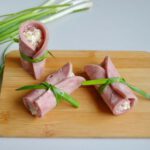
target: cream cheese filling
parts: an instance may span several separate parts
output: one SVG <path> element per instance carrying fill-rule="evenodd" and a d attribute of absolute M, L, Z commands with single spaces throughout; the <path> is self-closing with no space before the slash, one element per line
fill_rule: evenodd
<path fill-rule="evenodd" d="M 124 101 L 126 102 L 122 103 L 118 106 L 116 111 L 119 113 L 120 113 L 126 110 L 130 109 L 130 101 Z"/>
<path fill-rule="evenodd" d="M 34 27 L 32 28 L 27 30 L 23 32 L 24 35 L 28 42 L 33 46 L 34 50 L 38 47 L 42 39 L 42 34 L 41 30 Z"/>
<path fill-rule="evenodd" d="M 37 115 L 37 109 L 38 111 L 37 107 L 33 107 L 32 104 L 28 104 L 29 108 L 30 111 L 32 115 Z"/>

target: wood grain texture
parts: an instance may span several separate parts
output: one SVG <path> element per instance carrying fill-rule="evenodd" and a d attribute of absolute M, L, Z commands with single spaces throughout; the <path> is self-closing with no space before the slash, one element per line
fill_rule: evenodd
<path fill-rule="evenodd" d="M 57 58 L 49 58 L 47 61 L 45 72 L 40 80 L 35 80 L 26 72 L 22 69 L 19 58 L 19 52 L 12 52 L 7 56 L 6 61 L 6 65 L 4 73 L 3 82 L 0 99 L 0 136 L 9 137 L 88 137 L 138 137 L 150 137 L 150 101 L 145 99 L 138 94 L 139 100 L 135 107 L 129 112 L 121 116 L 113 116 L 106 105 L 101 99 L 93 87 L 82 87 L 75 91 L 72 95 L 75 98 L 80 102 L 81 106 L 77 109 L 64 102 L 60 103 L 53 111 L 49 112 L 46 116 L 42 118 L 38 118 L 31 116 L 25 108 L 22 102 L 22 97 L 28 93 L 28 91 L 15 91 L 16 88 L 26 85 L 31 84 L 39 83 L 44 80 L 47 75 L 55 71 L 69 61 L 73 63 L 75 74 L 86 76 L 83 72 L 84 65 L 92 63 L 98 64 L 103 60 L 104 56 L 109 55 L 112 59 L 114 63 L 123 77 L 125 77 L 127 81 L 136 86 L 150 93 L 150 53 L 142 52 L 132 52 L 126 51 L 122 52 L 116 51 L 54 51 L 53 53 Z"/>

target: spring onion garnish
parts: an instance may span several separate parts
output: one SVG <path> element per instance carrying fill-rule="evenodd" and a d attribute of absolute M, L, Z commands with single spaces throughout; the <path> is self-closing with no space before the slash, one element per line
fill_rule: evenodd
<path fill-rule="evenodd" d="M 75 107 L 79 107 L 80 104 L 75 99 L 65 92 L 62 91 L 53 85 L 46 82 L 41 83 L 36 85 L 30 85 L 24 86 L 20 88 L 16 89 L 17 91 L 22 90 L 29 90 L 38 89 L 42 89 L 51 90 L 54 94 L 56 98 L 57 102 L 59 102 L 63 99 L 68 102 L 73 106 Z"/>
<path fill-rule="evenodd" d="M 103 78 L 94 80 L 90 80 L 82 82 L 82 85 L 86 86 L 93 85 L 101 85 L 99 89 L 100 93 L 102 93 L 107 86 L 116 82 L 118 82 L 122 83 L 126 85 L 132 90 L 136 92 L 144 97 L 148 99 L 150 99 L 150 94 L 145 92 L 142 90 L 128 83 L 127 83 L 125 79 L 120 77 L 115 77 L 113 78 Z"/>
<path fill-rule="evenodd" d="M 48 56 L 49 54 L 53 56 L 54 57 L 51 52 L 47 51 L 43 54 L 43 55 L 37 58 L 33 58 L 28 56 L 23 53 L 20 52 L 21 58 L 31 63 L 37 63 L 42 61 L 47 58 L 48 58 Z"/>

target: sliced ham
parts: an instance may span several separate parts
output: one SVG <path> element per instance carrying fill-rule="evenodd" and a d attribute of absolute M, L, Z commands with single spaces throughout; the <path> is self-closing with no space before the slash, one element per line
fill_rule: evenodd
<path fill-rule="evenodd" d="M 70 63 L 65 64 L 61 69 L 60 69 L 56 72 L 55 72 L 47 77 L 45 81 L 49 83 L 50 84 L 56 85 L 58 83 L 67 78 L 74 76 L 73 70 L 72 68 L 72 64 Z M 27 109 L 30 109 L 32 107 L 34 100 L 41 96 L 46 90 L 44 89 L 36 89 L 38 90 L 34 90 L 27 95 L 23 98 L 24 105 L 25 105 Z M 34 111 L 31 112 L 34 114 Z"/>
<path fill-rule="evenodd" d="M 57 101 L 52 91 L 48 90 L 43 94 L 43 95 L 36 99 L 36 101 L 34 101 L 34 106 L 36 111 L 37 109 L 37 113 L 36 115 L 40 117 L 44 116 L 45 114 L 51 110 L 57 105 Z M 60 90 L 69 94 L 70 94 L 75 90 L 81 86 L 81 84 L 84 80 L 84 78 L 79 76 L 75 76 L 68 78 L 57 84 L 55 86 L 60 89 Z"/>
<path fill-rule="evenodd" d="M 23 100 L 24 104 L 29 111 L 34 115 L 41 117 L 51 110 L 56 107 L 57 103 L 57 101 L 52 91 L 48 90 L 47 91 L 43 89 L 38 89 L 40 90 L 35 90 L 30 93 L 23 98 Z M 75 90 L 80 87 L 81 83 L 85 80 L 84 78 L 79 76 L 75 76 L 72 69 L 72 64 L 70 63 L 68 63 L 65 65 L 60 69 L 56 72 L 50 75 L 46 78 L 46 82 L 50 83 L 50 84 L 54 85 L 61 90 L 69 94 L 70 94 Z"/>
<path fill-rule="evenodd" d="M 48 40 L 48 31 L 45 26 L 41 23 L 36 21 L 28 21 L 24 23 L 23 23 L 20 28 L 19 33 L 19 48 L 20 52 L 34 59 L 44 55 L 47 50 Z M 39 79 L 41 76 L 44 70 L 45 64 L 45 60 L 44 60 L 40 62 L 35 63 L 31 63 L 27 61 L 22 58 L 21 57 L 21 62 L 24 69 L 29 73 L 35 77 L 35 79 Z"/>
<path fill-rule="evenodd" d="M 117 82 L 118 83 L 114 83 L 106 87 L 102 93 L 100 93 L 100 94 L 102 98 L 108 106 L 114 115 L 119 115 L 124 113 L 130 110 L 134 105 L 137 100 L 137 98 L 129 88 L 124 84 Z M 85 71 L 89 77 L 90 79 L 95 80 L 93 79 L 109 78 L 116 77 L 120 77 L 120 75 L 116 68 L 109 57 L 105 57 L 104 61 L 99 65 L 90 64 L 85 66 Z M 100 86 L 98 85 L 97 85 L 94 87 L 98 90 Z"/>

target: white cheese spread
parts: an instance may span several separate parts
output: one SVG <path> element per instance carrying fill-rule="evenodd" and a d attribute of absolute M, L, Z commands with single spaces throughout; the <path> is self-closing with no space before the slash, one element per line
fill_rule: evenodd
<path fill-rule="evenodd" d="M 130 101 L 125 101 L 125 102 L 119 105 L 116 111 L 119 113 L 124 112 L 126 110 L 130 109 Z"/>
<path fill-rule="evenodd" d="M 32 106 L 31 104 L 27 104 L 29 105 L 29 109 L 32 115 L 36 115 L 37 113 L 38 108 L 37 110 L 37 108 Z"/>
<path fill-rule="evenodd" d="M 42 38 L 42 35 L 41 30 L 34 27 L 32 28 L 27 30 L 23 32 L 24 35 L 28 42 L 33 46 L 34 50 L 38 47 L 41 42 Z"/>

